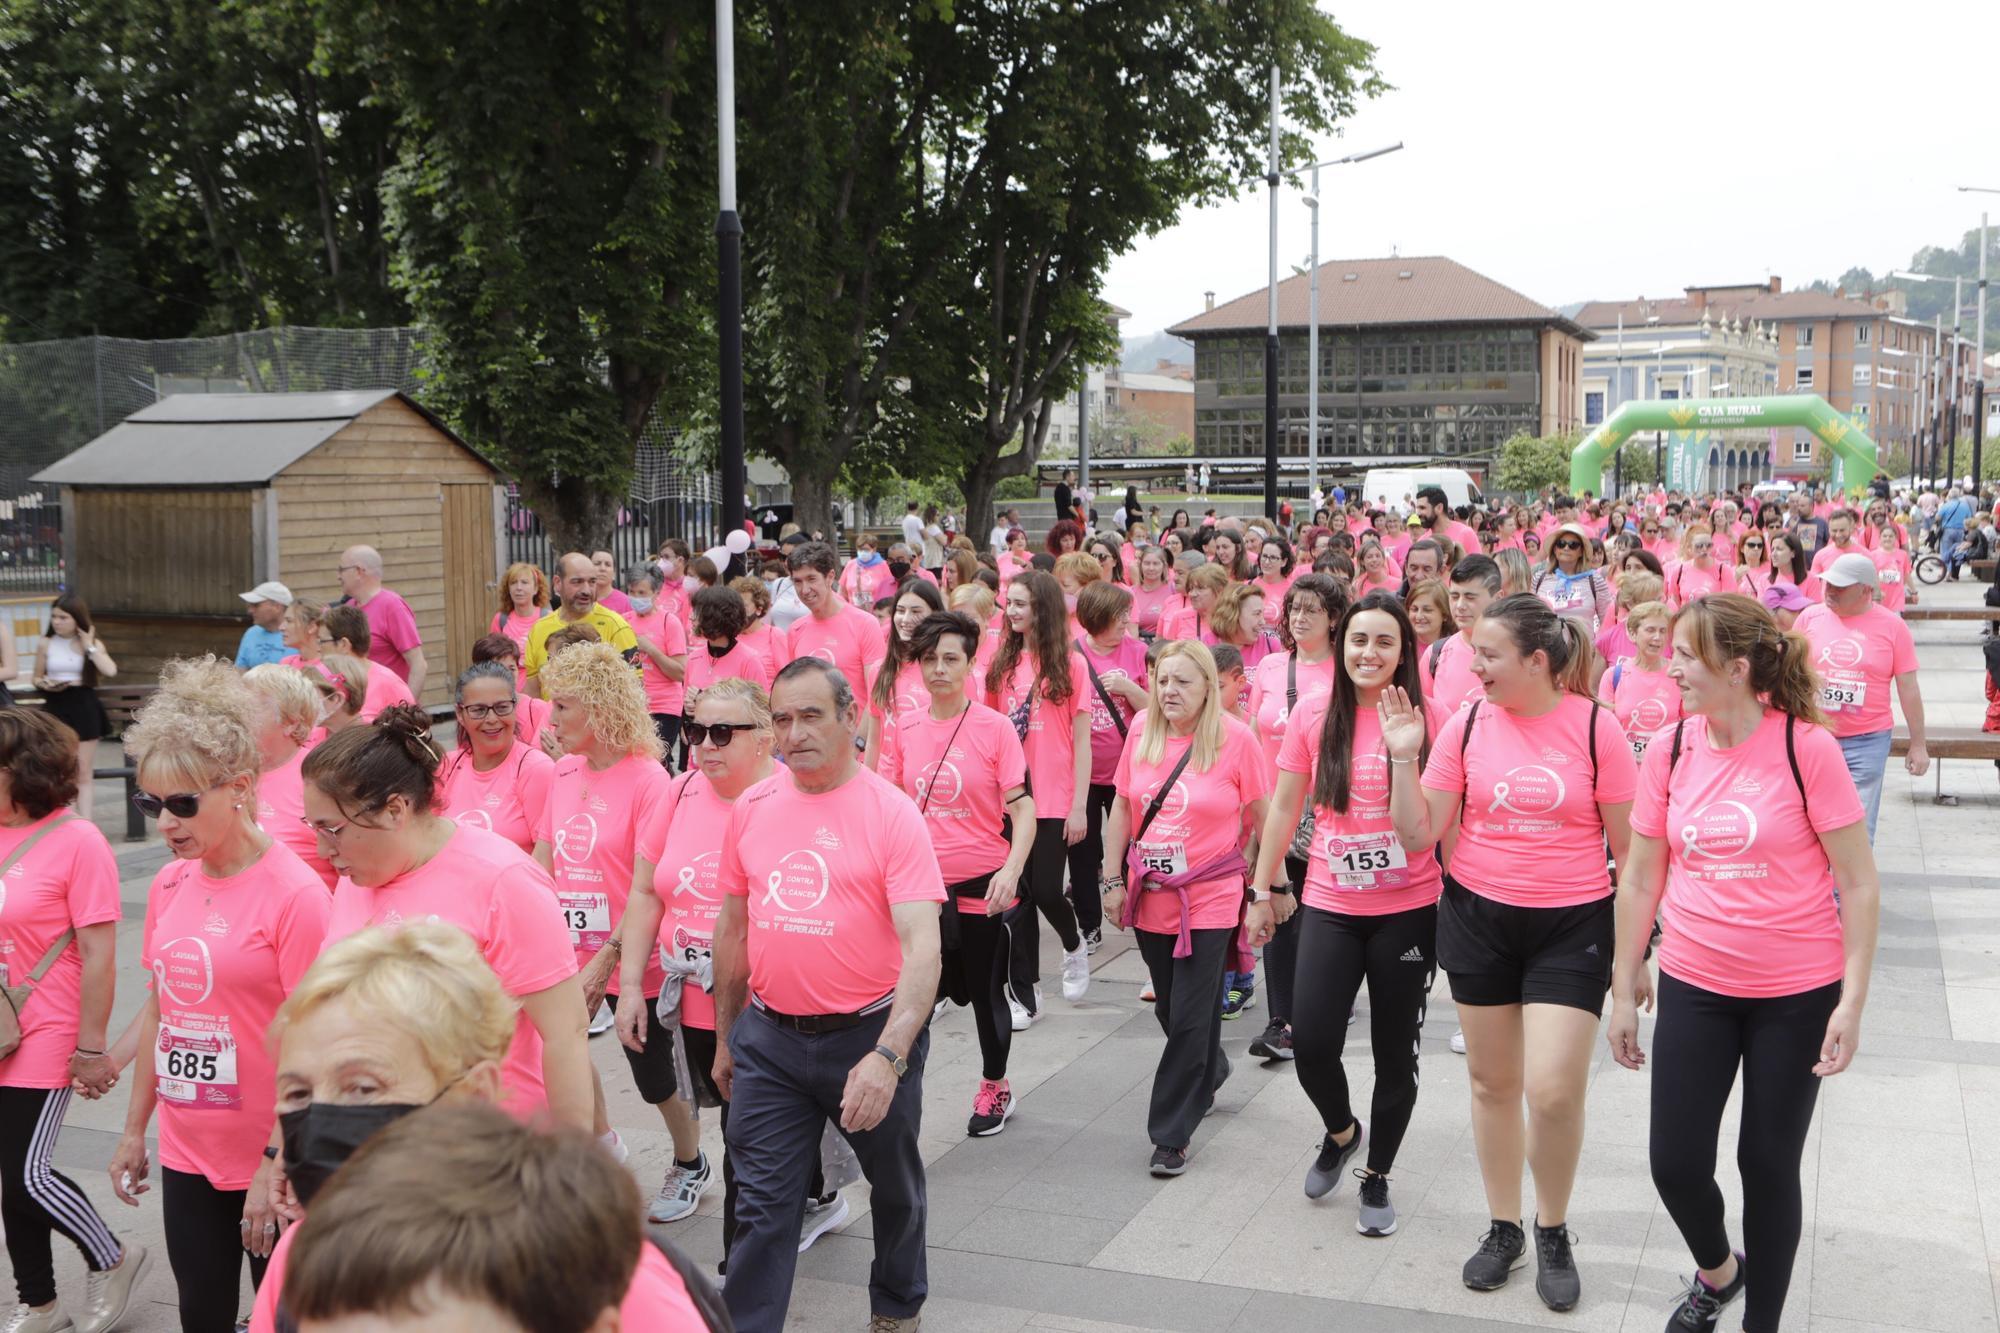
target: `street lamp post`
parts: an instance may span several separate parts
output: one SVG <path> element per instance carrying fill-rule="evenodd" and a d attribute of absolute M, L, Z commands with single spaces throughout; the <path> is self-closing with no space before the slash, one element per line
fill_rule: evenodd
<path fill-rule="evenodd" d="M 718 244 L 718 320 L 720 371 L 720 464 L 723 538 L 741 528 L 745 519 L 746 477 L 744 434 L 741 276 L 741 227 L 736 198 L 733 34 L 733 0 L 716 0 L 716 38 L 719 176 L 719 207 L 716 229 Z"/>
<path fill-rule="evenodd" d="M 1264 364 L 1265 417 L 1264 428 L 1264 488 L 1266 517 L 1275 522 L 1279 513 L 1278 485 L 1278 373 L 1279 341 L 1277 315 L 1277 301 L 1280 72 L 1276 64 L 1271 67 L 1269 90 L 1270 114 L 1268 164 L 1266 179 L 1269 208 L 1269 283 L 1267 295 L 1267 331 Z"/>

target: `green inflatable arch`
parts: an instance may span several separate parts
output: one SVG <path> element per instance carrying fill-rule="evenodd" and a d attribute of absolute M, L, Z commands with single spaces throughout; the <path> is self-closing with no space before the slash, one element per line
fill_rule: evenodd
<path fill-rule="evenodd" d="M 1807 427 L 1832 452 L 1832 486 L 1838 491 L 1858 493 L 1877 470 L 1878 447 L 1854 421 L 1814 394 L 1760 398 L 1724 398 L 1626 402 L 1590 432 L 1573 450 L 1570 485 L 1574 493 L 1604 494 L 1603 475 L 1619 448 L 1634 435 L 1646 431 L 1672 432 L 1671 450 L 1681 459 L 1695 459 L 1706 448 L 1700 437 L 1711 431 L 1744 428 Z M 1678 475 L 1671 462 L 1668 477 Z"/>

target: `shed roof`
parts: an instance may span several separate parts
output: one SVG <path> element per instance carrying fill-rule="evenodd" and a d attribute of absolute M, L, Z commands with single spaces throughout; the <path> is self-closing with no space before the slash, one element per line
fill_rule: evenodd
<path fill-rule="evenodd" d="M 157 401 L 31 478 L 45 484 L 131 488 L 154 486 L 194 487 L 263 486 L 375 406 L 398 397 L 459 446 L 470 448 L 418 402 L 392 389 L 369 390 L 308 393 L 175 394 Z"/>

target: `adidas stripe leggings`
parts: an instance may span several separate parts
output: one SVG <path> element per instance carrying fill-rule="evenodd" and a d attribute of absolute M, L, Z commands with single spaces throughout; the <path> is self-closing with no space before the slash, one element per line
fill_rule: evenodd
<path fill-rule="evenodd" d="M 1412 1116 L 1417 1094 L 1420 1033 L 1435 972 L 1437 909 L 1434 905 L 1378 916 L 1347 915 L 1302 905 L 1292 1016 L 1297 1075 L 1329 1134 L 1342 1131 L 1355 1120 L 1342 1056 L 1347 1037 L 1347 1019 L 1364 979 L 1368 987 L 1370 1036 L 1375 1072 L 1366 1156 L 1369 1170 L 1389 1174 Z"/>
<path fill-rule="evenodd" d="M 50 1236 L 58 1230 L 78 1247 L 89 1270 L 100 1271 L 116 1266 L 123 1254 L 119 1243 L 78 1185 L 52 1169 L 51 1158 L 72 1093 L 70 1089 L 0 1087 L 0 1218 L 4 1218 L 5 1244 L 21 1303 L 39 1307 L 57 1298 Z"/>

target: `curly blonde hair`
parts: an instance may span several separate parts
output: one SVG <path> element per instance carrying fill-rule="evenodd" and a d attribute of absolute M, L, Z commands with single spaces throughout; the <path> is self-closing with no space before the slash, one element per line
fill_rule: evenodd
<path fill-rule="evenodd" d="M 648 711 L 646 697 L 637 671 L 611 645 L 600 642 L 576 644 L 549 661 L 538 675 L 544 696 L 552 701 L 560 697 L 583 706 L 590 730 L 602 745 L 615 752 L 659 760 L 663 749 Z"/>
<path fill-rule="evenodd" d="M 262 698 L 266 707 L 273 711 L 281 728 L 301 745 L 305 744 L 309 735 L 318 725 L 321 695 L 302 670 L 284 663 L 265 663 L 245 672 L 243 679 L 253 694 Z"/>
<path fill-rule="evenodd" d="M 232 667 L 210 654 L 200 658 L 171 660 L 164 669 L 157 689 L 140 709 L 124 737 L 125 750 L 137 771 L 154 773 L 173 784 L 201 791 L 243 776 L 255 777 L 262 769 L 254 722 L 263 704 Z"/>

